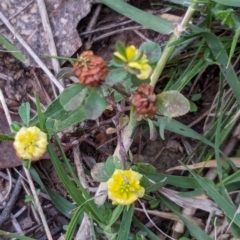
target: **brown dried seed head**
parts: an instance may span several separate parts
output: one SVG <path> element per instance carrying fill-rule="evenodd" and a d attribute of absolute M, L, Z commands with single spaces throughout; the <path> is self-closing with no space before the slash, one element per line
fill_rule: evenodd
<path fill-rule="evenodd" d="M 94 55 L 92 51 L 84 51 L 80 56 L 78 60 L 74 63 L 73 70 L 78 78 L 81 84 L 86 85 L 90 87 L 96 87 L 102 84 L 104 81 L 108 73 L 108 69 L 107 65 L 104 60 L 100 57 Z"/>
<path fill-rule="evenodd" d="M 156 102 L 156 96 L 153 91 L 153 87 L 151 85 L 147 84 L 141 84 L 138 89 L 137 92 L 132 97 L 131 101 L 134 107 L 135 105 L 138 114 L 145 115 L 151 116 L 155 115 L 156 111 L 155 100 Z"/>

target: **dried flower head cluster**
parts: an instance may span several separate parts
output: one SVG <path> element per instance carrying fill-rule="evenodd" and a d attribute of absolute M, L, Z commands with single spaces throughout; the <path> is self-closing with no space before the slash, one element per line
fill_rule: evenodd
<path fill-rule="evenodd" d="M 47 143 L 48 145 L 47 138 L 47 134 L 43 132 L 38 128 L 34 126 L 32 127 L 28 127 L 30 128 L 23 127 L 19 130 L 15 136 L 15 140 L 13 144 L 14 147 L 16 151 L 17 156 L 22 159 L 31 160 L 38 160 L 46 151 Z"/>
<path fill-rule="evenodd" d="M 126 205 L 128 205 L 132 203 L 138 199 L 139 197 L 143 197 L 145 190 L 140 184 L 140 180 L 143 176 L 137 172 L 131 170 L 120 170 L 116 169 L 112 176 L 108 181 L 107 183 L 108 189 L 108 198 L 111 199 L 113 204 Z"/>
<path fill-rule="evenodd" d="M 118 52 L 114 52 L 114 56 L 115 56 L 123 62 L 127 64 L 128 67 L 134 70 L 137 70 L 138 73 L 135 75 L 141 80 L 146 80 L 150 75 L 152 71 L 152 69 L 150 65 L 148 64 L 148 60 L 146 55 L 142 53 L 141 55 L 140 53 L 140 57 L 136 57 L 139 53 L 139 51 L 135 46 L 131 45 L 125 49 L 125 51 L 124 55 Z"/>
<path fill-rule="evenodd" d="M 94 55 L 92 51 L 84 51 L 79 57 L 77 61 L 74 63 L 73 70 L 78 78 L 81 84 L 91 87 L 96 87 L 101 85 L 104 81 L 108 73 L 108 67 L 104 60 L 101 57 Z"/>
<path fill-rule="evenodd" d="M 149 84 L 141 84 L 138 88 L 137 92 L 133 94 L 131 101 L 134 107 L 135 105 L 136 109 L 136 110 L 138 114 L 151 116 L 155 115 L 157 109 L 155 105 L 156 97 L 155 93 L 154 95 L 154 91 L 153 87 Z"/>

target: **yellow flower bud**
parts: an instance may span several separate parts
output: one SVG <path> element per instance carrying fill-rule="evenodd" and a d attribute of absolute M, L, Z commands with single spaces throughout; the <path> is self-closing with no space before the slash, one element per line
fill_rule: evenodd
<path fill-rule="evenodd" d="M 126 57 L 121 54 L 118 52 L 114 52 L 114 55 L 122 61 L 126 63 L 126 65 L 134 70 L 139 70 L 139 74 L 135 75 L 141 80 L 145 80 L 149 77 L 152 72 L 152 69 L 148 62 L 147 56 L 144 54 L 142 54 L 141 58 L 137 60 L 134 61 L 134 57 L 137 56 L 138 52 L 139 52 L 137 48 L 135 46 L 131 45 L 125 49 L 125 53 Z"/>
<path fill-rule="evenodd" d="M 48 145 L 47 138 L 47 134 L 43 132 L 38 128 L 34 126 L 33 127 L 25 128 L 27 127 L 22 127 L 17 133 L 15 137 L 15 142 L 14 140 L 13 145 L 16 151 L 17 156 L 22 159 L 31 160 L 38 160 L 46 151 L 47 143 Z"/>
<path fill-rule="evenodd" d="M 111 199 L 113 204 L 126 205 L 128 205 L 132 203 L 140 197 L 143 197 L 145 190 L 140 184 L 140 180 L 143 176 L 137 172 L 131 170 L 122 170 L 116 169 L 112 176 L 108 181 L 107 183 L 108 189 L 108 198 Z"/>

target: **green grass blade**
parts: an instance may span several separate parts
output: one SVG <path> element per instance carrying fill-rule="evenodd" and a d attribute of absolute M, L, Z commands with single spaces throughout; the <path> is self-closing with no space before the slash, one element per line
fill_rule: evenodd
<path fill-rule="evenodd" d="M 167 180 L 167 184 L 169 184 L 178 187 L 185 188 L 198 189 L 202 189 L 201 185 L 195 179 L 191 177 L 175 176 L 166 174 L 154 173 L 148 174 L 150 173 L 143 173 L 146 177 L 154 181 L 154 182 L 158 182 L 163 180 L 165 177 Z"/>
<path fill-rule="evenodd" d="M 221 105 L 220 106 L 219 109 L 220 110 L 216 112 L 216 116 L 219 112 L 219 115 L 217 119 L 217 124 L 215 134 L 215 156 L 217 163 L 217 171 L 220 182 L 222 179 L 222 166 L 220 156 L 220 154 L 218 150 L 221 144 L 221 138 L 220 140 L 221 134 L 221 125 L 223 116 L 222 112 L 223 114 L 223 80 L 221 76 L 220 78 L 219 85 L 218 98 L 217 105 Z M 217 107 L 218 110 L 218 106 Z"/>
<path fill-rule="evenodd" d="M 45 118 L 41 110 L 40 102 L 39 98 L 37 94 L 35 94 L 36 104 L 37 111 L 38 115 L 37 115 L 40 127 L 41 130 L 47 133 L 47 131 L 45 123 Z"/>
<path fill-rule="evenodd" d="M 57 135 L 55 135 L 55 139 L 58 146 L 58 148 L 65 163 L 71 176 L 83 194 L 83 197 L 84 195 L 85 199 L 89 199 L 90 197 L 89 193 L 87 191 L 82 185 L 79 180 L 76 176 L 74 172 L 74 170 L 71 166 L 60 143 L 60 141 Z"/>
<path fill-rule="evenodd" d="M 84 204 L 80 205 L 82 206 L 79 206 L 72 217 L 67 229 L 64 239 L 67 240 L 71 240 L 73 239 L 73 235 L 76 229 L 77 225 L 79 221 L 80 216 L 83 214 L 84 208 Z"/>
<path fill-rule="evenodd" d="M 20 61 L 20 62 L 25 63 L 26 60 L 24 56 L 9 42 L 1 35 L 0 36 L 0 45 L 3 45 L 5 49 L 9 51 L 14 57 Z"/>
<path fill-rule="evenodd" d="M 240 34 L 240 27 L 238 27 L 234 35 L 233 40 L 231 45 L 230 54 L 229 52 L 229 57 L 228 61 L 227 66 L 228 67 L 233 56 L 237 45 Z"/>
<path fill-rule="evenodd" d="M 213 0 L 214 2 L 228 6 L 236 7 L 240 7 L 240 1 L 238 0 Z"/>
<path fill-rule="evenodd" d="M 10 136 L 12 135 L 4 134 L 0 133 L 0 140 L 3 141 L 14 141 L 14 137 Z"/>
<path fill-rule="evenodd" d="M 112 215 L 107 226 L 107 227 L 111 227 L 117 220 L 122 212 L 124 207 L 121 205 L 117 205 L 117 207 L 113 210 Z"/>
<path fill-rule="evenodd" d="M 35 182 L 37 182 L 43 191 L 49 195 L 54 205 L 62 214 L 68 218 L 70 218 L 73 216 L 69 213 L 73 212 L 71 211 L 76 208 L 76 205 L 73 204 L 57 193 L 46 187 L 45 187 L 40 178 L 38 174 L 35 169 L 31 166 L 31 168 L 29 169 L 32 176 Z"/>
<path fill-rule="evenodd" d="M 49 143 L 48 146 L 48 152 L 51 159 L 54 167 L 58 175 L 68 192 L 74 200 L 79 206 L 86 200 L 83 196 L 81 192 L 77 188 L 74 183 L 70 180 L 66 173 L 66 172 L 58 158 L 55 152 L 51 143 Z M 85 210 L 90 211 L 95 219 L 96 220 L 100 222 L 104 221 L 104 219 L 97 208 L 94 203 L 90 203 L 85 206 Z"/>
<path fill-rule="evenodd" d="M 144 26 L 148 27 L 151 29 L 163 34 L 170 34 L 173 30 L 175 25 L 171 22 L 155 16 L 134 7 L 124 1 L 118 0 L 100 0 L 100 2 L 106 5 L 112 9 L 129 18 L 139 23 Z"/>
<path fill-rule="evenodd" d="M 203 178 L 199 176 L 193 171 L 190 169 L 186 167 L 188 170 L 192 175 L 198 182 L 206 192 L 207 193 L 209 197 L 211 197 L 218 206 L 230 220 L 234 222 L 239 228 L 240 226 L 240 215 L 238 214 L 237 213 L 235 217 L 236 210 L 235 206 L 228 201 L 211 185 Z"/>
<path fill-rule="evenodd" d="M 156 235 L 148 228 L 134 216 L 133 217 L 133 221 L 136 226 L 142 230 L 142 231 L 147 233 L 147 238 L 148 236 L 150 240 L 159 240 L 159 237 Z"/>
<path fill-rule="evenodd" d="M 165 129 L 172 132 L 179 134 L 183 136 L 188 137 L 199 140 L 200 141 L 214 148 L 215 148 L 215 145 L 210 141 L 201 135 L 199 134 L 195 131 L 184 124 L 174 119 L 168 119 L 165 123 Z M 158 117 L 158 121 L 159 121 L 165 117 Z M 153 122 L 157 127 L 159 124 L 160 123 L 154 122 Z"/>
<path fill-rule="evenodd" d="M 121 222 L 119 231 L 118 235 L 117 240 L 121 240 L 128 239 L 130 229 L 132 221 L 133 214 L 134 212 L 134 208 L 133 204 L 129 206 L 124 207 L 123 216 Z"/>
<path fill-rule="evenodd" d="M 162 201 L 163 201 L 168 208 L 182 220 L 187 227 L 190 233 L 195 239 L 200 240 L 211 240 L 211 239 L 202 229 L 186 218 L 179 212 L 175 204 L 166 198 L 167 197 L 161 196 Z"/>
<path fill-rule="evenodd" d="M 8 237 L 13 238 L 15 238 L 21 240 L 35 240 L 35 239 L 28 237 L 23 236 L 18 234 L 7 232 L 0 230 L 0 236 L 4 236 L 10 238 Z"/>
<path fill-rule="evenodd" d="M 219 64 L 222 73 L 226 79 L 233 92 L 235 97 L 239 104 L 240 104 L 240 84 L 233 67 L 230 63 L 227 67 L 228 61 L 228 56 L 226 52 L 222 43 L 217 36 L 212 33 L 204 32 L 202 32 L 204 38 L 205 38 L 208 45 L 214 57 Z"/>

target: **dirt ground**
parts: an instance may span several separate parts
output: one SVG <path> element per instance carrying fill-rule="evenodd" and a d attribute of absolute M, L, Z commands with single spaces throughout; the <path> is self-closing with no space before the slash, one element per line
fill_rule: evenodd
<path fill-rule="evenodd" d="M 33 98 L 36 91 L 39 95 L 42 103 L 45 107 L 54 98 L 48 78 L 40 69 L 36 68 L 27 67 L 15 60 L 10 54 L 0 51 L 0 72 L 9 78 L 4 80 L 0 75 L 0 86 L 3 91 L 12 119 L 16 121 L 20 119 L 17 116 L 18 107 L 25 102 L 30 102 L 32 109 L 32 115 L 36 114 Z M 164 173 L 166 170 L 179 164 L 180 160 L 184 159 L 195 145 L 196 141 L 184 138 L 165 131 L 165 141 L 158 137 L 154 142 L 149 142 L 148 137 L 148 132 L 143 124 L 137 129 L 131 149 L 134 156 L 134 161 L 149 163 L 156 167 L 159 172 Z M 104 38 L 103 34 L 109 33 L 109 30 L 104 30 L 86 38 L 82 37 L 83 47 L 77 51 L 78 53 L 84 49 L 91 49 L 98 55 L 102 57 L 106 60 L 110 60 L 115 48 L 116 41 L 121 41 L 125 44 L 138 46 L 144 41 L 148 39 L 160 44 L 167 40 L 169 36 L 165 36 L 150 30 L 133 30 L 118 32 Z M 194 89 L 190 86 L 183 91 L 188 98 L 197 93 L 202 93 L 202 98 L 196 102 L 198 108 L 197 112 L 191 112 L 183 117 L 179 118 L 180 121 L 191 126 L 197 132 L 202 133 L 205 123 L 205 119 L 200 117 L 209 109 L 218 89 L 215 70 L 209 68 L 201 77 L 194 86 Z M 104 161 L 108 155 L 113 153 L 116 142 L 116 138 L 105 134 L 106 129 L 112 125 L 97 128 L 89 134 L 87 138 L 80 142 L 80 150 L 87 170 L 90 170 L 94 163 Z M 34 211 L 31 207 L 29 202 L 25 202 L 26 189 L 21 191 L 21 193 L 15 203 L 12 213 L 16 213 L 22 209 L 26 209 L 17 217 L 13 217 L 22 230 L 26 235 L 41 240 L 47 239 L 43 230 L 39 225 L 39 221 L 34 215 Z M 45 158 L 35 164 L 36 169 L 45 185 L 68 199 L 67 194 L 62 185 L 49 159 Z M 70 221 L 56 210 L 47 196 L 40 192 L 40 199 L 49 223 L 50 228 L 55 239 L 59 238 L 62 232 L 62 226 L 67 225 Z M 7 174 L 6 168 L 9 168 L 14 178 L 17 176 L 12 167 L 16 167 L 20 170 L 19 163 L 11 144 L 1 142 L 0 146 L 3 152 L 8 152 L 7 156 L 3 155 L 0 162 L 1 173 Z M 116 26 L 120 21 L 127 20 L 122 16 L 103 6 L 97 22 L 96 28 L 108 25 L 114 17 Z M 86 25 L 94 12 L 95 6 L 90 14 L 80 22 L 78 27 L 80 35 L 84 32 Z M 15 232 L 17 227 L 13 225 L 13 220 L 4 223 L 1 229 L 11 232 Z M 4 122 L 4 113 L 1 111 L 0 131 L 6 133 L 8 129 L 6 119 Z M 7 191 L 9 182 L 4 178 L 0 176 L 0 191 Z M 136 6 L 140 6 L 145 9 L 150 7 L 148 1 L 134 1 Z M 88 129 L 95 126 L 95 122 L 89 121 L 84 124 L 84 128 Z M 66 143 L 72 139 L 65 131 L 62 141 Z M 66 153 L 69 159 L 72 160 L 72 149 L 67 149 Z M 165 79 L 158 87 L 158 91 L 161 91 L 168 79 Z M 102 36 L 100 40 L 92 43 L 91 40 L 100 36 Z M 109 117 L 106 113 L 100 120 L 105 120 Z M 125 27 L 132 26 L 136 23 L 125 24 Z M 145 5 L 140 3 L 145 2 Z"/>

